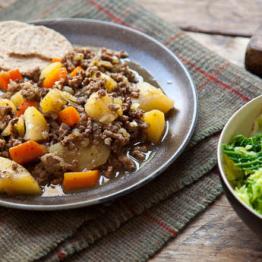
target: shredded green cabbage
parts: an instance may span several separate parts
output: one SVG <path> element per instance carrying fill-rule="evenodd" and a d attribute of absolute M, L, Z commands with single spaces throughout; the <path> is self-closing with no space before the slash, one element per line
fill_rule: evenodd
<path fill-rule="evenodd" d="M 253 132 L 254 134 L 257 133 L 261 133 L 262 131 L 262 115 L 260 115 L 256 120 L 254 124 Z"/>
<path fill-rule="evenodd" d="M 262 214 L 262 135 L 261 133 L 248 138 L 242 135 L 238 135 L 234 137 L 230 143 L 223 145 L 224 158 L 225 162 L 225 170 L 229 181 L 234 188 L 236 195 L 244 202 L 251 207 L 260 214 Z M 261 124 L 259 121 L 259 125 Z"/>
<path fill-rule="evenodd" d="M 252 207 L 260 214 L 262 214 L 262 170 L 257 171 L 248 177 L 245 184 L 239 188 L 235 188 L 236 195 L 243 201 L 247 204 Z"/>

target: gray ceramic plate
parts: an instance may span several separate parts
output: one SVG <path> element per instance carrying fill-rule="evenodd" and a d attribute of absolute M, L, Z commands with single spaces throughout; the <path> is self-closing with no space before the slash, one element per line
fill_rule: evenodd
<path fill-rule="evenodd" d="M 169 123 L 167 133 L 164 140 L 153 153 L 151 158 L 137 171 L 112 180 L 108 183 L 100 187 L 90 190 L 62 196 L 48 197 L 16 197 L 0 196 L 0 205 L 15 208 L 37 210 L 54 210 L 74 208 L 97 204 L 114 198 L 118 196 L 129 192 L 141 186 L 163 172 L 182 152 L 189 141 L 196 123 L 197 115 L 197 97 L 195 88 L 189 74 L 185 68 L 174 54 L 161 44 L 155 40 L 148 36 L 132 29 L 118 25 L 99 21 L 78 19 L 60 19 L 58 20 L 39 21 L 35 24 L 41 24 L 51 28 L 59 32 L 69 39 L 72 43 L 76 45 L 100 47 L 105 47 L 117 50 L 124 50 L 128 52 L 132 61 L 140 65 L 150 73 L 169 97 L 175 101 L 176 110 L 169 115 Z"/>

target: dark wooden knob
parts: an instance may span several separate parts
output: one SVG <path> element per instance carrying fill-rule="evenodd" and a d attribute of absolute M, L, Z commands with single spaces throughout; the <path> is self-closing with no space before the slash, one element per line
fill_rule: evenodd
<path fill-rule="evenodd" d="M 245 61 L 245 66 L 247 70 L 259 76 L 262 76 L 262 24 L 251 38 L 246 50 Z"/>

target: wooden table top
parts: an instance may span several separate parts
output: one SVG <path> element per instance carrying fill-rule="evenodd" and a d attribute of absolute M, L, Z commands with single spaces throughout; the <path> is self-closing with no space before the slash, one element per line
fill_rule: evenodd
<path fill-rule="evenodd" d="M 140 4 L 158 15 L 163 19 L 187 31 L 189 35 L 202 44 L 222 56 L 241 67 L 244 67 L 244 59 L 246 47 L 249 41 L 250 37 L 255 31 L 259 24 L 262 24 L 262 2 L 253 0 L 243 0 L 239 1 L 227 0 L 221 0 L 217 1 L 207 0 L 196 1 L 192 0 L 183 1 L 179 0 L 168 0 L 164 1 L 154 0 L 140 0 Z M 232 209 L 224 194 L 218 200 L 186 227 L 182 233 L 175 239 L 169 242 L 162 250 L 157 253 L 151 261 L 153 262 L 170 261 L 177 261 L 181 262 L 194 261 L 227 262 L 231 262 L 262 261 L 262 246 L 261 242 L 254 233 L 249 230 Z"/>

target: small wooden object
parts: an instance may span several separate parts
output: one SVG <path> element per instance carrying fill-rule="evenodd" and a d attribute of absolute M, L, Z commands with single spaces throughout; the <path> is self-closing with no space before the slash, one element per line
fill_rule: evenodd
<path fill-rule="evenodd" d="M 245 66 L 247 70 L 261 77 L 262 77 L 262 24 L 251 38 L 246 50 L 245 61 Z"/>

